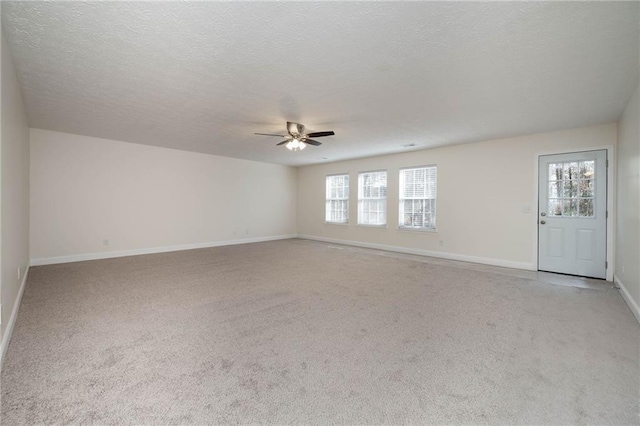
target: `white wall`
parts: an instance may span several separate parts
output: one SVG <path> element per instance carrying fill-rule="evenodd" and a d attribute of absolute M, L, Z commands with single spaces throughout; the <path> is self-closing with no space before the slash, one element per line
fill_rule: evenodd
<path fill-rule="evenodd" d="M 616 263 L 615 268 L 615 275 L 623 290 L 623 295 L 633 300 L 630 304 L 635 311 L 636 315 L 640 315 L 638 307 L 640 303 L 640 172 L 640 85 L 636 90 L 629 102 L 618 125 L 617 187 L 618 192 L 617 203 Z"/>
<path fill-rule="evenodd" d="M 175 150 L 35 129 L 31 129 L 31 260 L 35 264 L 87 258 L 87 254 L 121 254 L 148 249 L 290 235 L 296 233 L 296 168 Z M 104 238 L 109 240 L 109 246 L 102 245 Z"/>
<path fill-rule="evenodd" d="M 372 246 L 378 245 L 399 247 L 405 251 L 430 252 L 446 257 L 520 268 L 536 269 L 537 227 L 536 163 L 538 154 L 577 151 L 616 145 L 616 123 L 576 129 L 382 156 L 300 168 L 298 186 L 298 233 L 316 238 L 349 241 Z M 438 165 L 437 233 L 398 230 L 398 170 L 402 167 L 432 164 Z M 357 175 L 359 171 L 388 169 L 388 228 L 378 229 L 357 226 Z M 350 224 L 346 226 L 324 224 L 325 182 L 326 174 L 350 173 Z M 523 208 L 529 208 L 530 212 L 524 213 Z"/>
<path fill-rule="evenodd" d="M 0 179 L 1 185 L 1 221 L 0 228 L 1 272 L 0 303 L 2 303 L 2 356 L 10 338 L 12 320 L 15 316 L 21 285 L 29 263 L 29 131 L 23 102 L 11 56 L 3 34 L 0 30 L 1 46 L 1 173 Z M 22 277 L 18 278 L 18 268 L 20 268 Z"/>

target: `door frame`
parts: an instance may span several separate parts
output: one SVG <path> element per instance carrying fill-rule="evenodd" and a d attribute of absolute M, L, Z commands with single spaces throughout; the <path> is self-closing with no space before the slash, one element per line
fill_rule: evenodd
<path fill-rule="evenodd" d="M 607 198 L 606 203 L 608 215 L 606 222 L 606 260 L 608 264 L 606 271 L 606 281 L 613 281 L 615 265 L 614 260 L 615 229 L 616 213 L 615 209 L 616 191 L 615 180 L 616 174 L 615 165 L 616 167 L 615 145 L 603 145 L 605 146 L 580 147 L 538 152 L 534 155 L 534 207 L 531 211 L 535 214 L 532 230 L 534 243 L 533 248 L 534 270 L 539 271 L 539 223 L 538 225 L 539 215 L 538 209 L 539 203 L 539 162 L 541 156 L 563 154 L 603 150 L 607 150 L 607 158 L 608 162 L 607 173 Z"/>

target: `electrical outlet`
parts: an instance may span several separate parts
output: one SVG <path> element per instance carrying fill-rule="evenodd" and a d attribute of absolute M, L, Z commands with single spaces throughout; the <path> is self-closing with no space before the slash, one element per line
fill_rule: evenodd
<path fill-rule="evenodd" d="M 103 246 L 108 246 L 109 244 L 109 240 L 107 239 L 103 239 L 102 242 Z"/>
<path fill-rule="evenodd" d="M 443 240 L 439 240 L 439 246 L 444 246 L 444 241 Z"/>
<path fill-rule="evenodd" d="M 21 278 L 21 267 L 18 267 L 17 270 L 18 280 L 22 279 Z"/>

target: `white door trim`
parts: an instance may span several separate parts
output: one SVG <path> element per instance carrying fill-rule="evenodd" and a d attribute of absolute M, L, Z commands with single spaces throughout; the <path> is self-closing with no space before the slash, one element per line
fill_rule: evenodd
<path fill-rule="evenodd" d="M 607 170 L 607 205 L 608 217 L 606 226 L 607 232 L 607 257 L 608 267 L 606 271 L 606 281 L 613 281 L 614 270 L 615 224 L 616 217 L 615 204 L 616 195 L 615 188 L 615 168 L 616 164 L 615 149 L 615 145 L 606 145 L 582 148 L 543 151 L 535 154 L 533 159 L 534 167 L 534 184 L 533 205 L 536 206 L 535 211 L 537 212 L 539 189 L 539 166 L 540 156 L 563 154 L 568 154 L 576 152 L 580 152 L 602 150 L 606 150 L 609 164 Z M 538 217 L 536 213 L 532 218 L 532 226 L 531 230 L 534 243 L 532 249 L 532 254 L 537 270 L 539 261 L 538 256 Z"/>

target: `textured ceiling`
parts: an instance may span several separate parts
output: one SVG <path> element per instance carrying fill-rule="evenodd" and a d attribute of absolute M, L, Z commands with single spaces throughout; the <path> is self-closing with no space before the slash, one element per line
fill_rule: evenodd
<path fill-rule="evenodd" d="M 302 165 L 617 121 L 638 79 L 638 2 L 516 2 L 332 3 L 162 2 L 2 2 L 3 27 L 13 53 L 31 127 L 289 165 Z M 286 120 L 303 122 L 311 131 L 334 130 L 337 136 L 322 139 L 323 145 L 295 153 L 275 146 L 279 139 L 252 135 L 256 132 L 283 132 Z"/>

